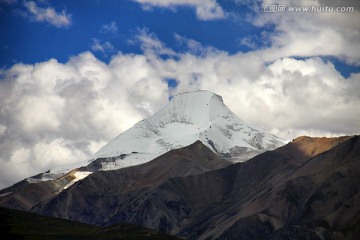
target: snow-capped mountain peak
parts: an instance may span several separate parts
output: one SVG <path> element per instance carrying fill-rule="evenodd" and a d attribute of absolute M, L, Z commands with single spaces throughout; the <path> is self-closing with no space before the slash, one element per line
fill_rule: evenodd
<path fill-rule="evenodd" d="M 169 123 L 176 122 L 188 124 L 203 125 L 208 125 L 210 121 L 221 115 L 225 115 L 231 113 L 231 112 L 223 103 L 222 97 L 211 92 L 205 91 L 198 91 L 194 92 L 189 92 L 181 93 L 175 96 L 163 109 L 156 113 L 151 117 L 144 120 L 146 122 L 150 124 L 157 125 L 164 125 Z"/>
<path fill-rule="evenodd" d="M 273 135 L 256 130 L 237 117 L 223 102 L 222 97 L 209 91 L 196 91 L 178 94 L 162 109 L 150 117 L 139 122 L 129 129 L 121 134 L 102 148 L 95 154 L 94 158 L 98 159 L 97 164 L 101 170 L 115 169 L 143 163 L 151 160 L 170 150 L 187 146 L 199 140 L 216 153 L 221 154 L 228 155 L 236 158 L 240 161 L 246 160 L 253 156 L 266 150 L 271 150 L 282 145 L 286 142 Z"/>

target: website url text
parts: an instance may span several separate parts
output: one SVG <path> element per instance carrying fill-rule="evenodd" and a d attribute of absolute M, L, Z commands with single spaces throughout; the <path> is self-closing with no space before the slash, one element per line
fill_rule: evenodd
<path fill-rule="evenodd" d="M 290 6 L 273 4 L 271 5 L 262 5 L 262 12 L 267 13 L 298 12 L 354 12 L 354 7 L 342 7 L 324 6 L 326 5 L 318 6 L 314 5 L 310 6 Z"/>

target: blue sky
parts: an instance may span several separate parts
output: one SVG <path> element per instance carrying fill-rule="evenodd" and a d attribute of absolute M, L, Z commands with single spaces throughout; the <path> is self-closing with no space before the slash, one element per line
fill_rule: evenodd
<path fill-rule="evenodd" d="M 226 105 L 236 114 L 252 126 L 272 133 L 286 139 L 291 139 L 301 135 L 320 136 L 333 136 L 359 134 L 360 130 L 360 4 L 358 0 L 264 0 L 260 1 L 240 0 L 78 0 L 59 1 L 42 0 L 0 0 L 0 189 L 23 178 L 58 166 L 71 164 L 91 158 L 93 153 L 109 141 L 139 121 L 160 109 L 177 93 L 202 89 L 212 91 L 222 96 Z M 305 11 L 301 7 L 327 6 L 335 11 Z M 284 12 L 263 12 L 264 7 L 284 5 Z M 290 7 L 300 7 L 296 13 Z"/>
<path fill-rule="evenodd" d="M 96 57 L 107 62 L 116 51 L 127 53 L 141 53 L 140 45 L 130 42 L 141 28 L 154 34 L 169 47 L 178 51 L 184 51 L 183 47 L 175 38 L 176 34 L 198 41 L 202 44 L 226 51 L 232 54 L 249 51 L 249 47 L 241 44 L 241 39 L 248 36 L 259 36 L 266 28 L 256 28 L 239 16 L 248 14 L 246 5 L 238 5 L 231 1 L 221 1 L 221 6 L 230 16 L 226 18 L 205 21 L 198 18 L 191 7 L 182 6 L 172 9 L 155 7 L 145 11 L 138 2 L 110 0 L 106 1 L 83 1 L 66 1 L 40 2 L 35 5 L 42 9 L 52 8 L 60 14 L 64 10 L 69 17 L 71 23 L 58 27 L 47 21 L 35 21 L 33 16 L 23 16 L 30 13 L 23 2 L 11 4 L 2 4 L 1 25 L 1 38 L 0 42 L 2 58 L 0 64 L 7 67 L 19 62 L 28 63 L 34 63 L 47 60 L 51 58 L 55 58 L 64 63 L 72 56 L 91 49 L 95 38 L 102 44 L 109 42 L 114 49 L 108 49 L 105 55 L 98 51 L 93 51 Z"/>
<path fill-rule="evenodd" d="M 267 26 L 255 26 L 251 22 L 251 17 L 257 13 L 253 6 L 260 8 L 265 5 L 260 1 L 254 1 L 249 5 L 246 1 L 224 0 L 216 2 L 227 16 L 207 20 L 199 19 L 195 12 L 194 7 L 188 5 L 176 4 L 168 7 L 148 6 L 135 1 L 128 0 L 120 1 L 115 0 L 97 1 L 87 1 L 83 0 L 73 1 L 6 1 L 1 1 L 0 42 L 0 65 L 4 68 L 8 68 L 17 63 L 24 63 L 28 64 L 45 61 L 54 58 L 63 63 L 73 56 L 85 51 L 92 51 L 96 57 L 106 62 L 110 60 L 112 55 L 119 51 L 126 53 L 141 53 L 140 45 L 133 41 L 136 34 L 141 30 L 145 30 L 155 35 L 170 48 L 179 52 L 188 50 L 176 39 L 176 35 L 197 41 L 205 46 L 209 46 L 234 54 L 241 52 L 245 53 L 258 48 L 267 48 L 270 43 L 263 35 L 274 33 L 274 24 L 270 22 Z M 63 13 L 69 18 L 69 24 L 58 26 L 47 20 L 36 20 L 35 14 L 31 14 L 25 2 L 34 2 L 37 9 L 53 9 L 59 16 Z M 347 64 L 335 58 L 328 59 L 326 53 L 318 55 L 335 65 L 336 69 L 346 76 L 360 71 L 359 63 Z M 104 52 L 93 48 L 95 42 L 105 47 Z M 244 39 L 251 39 L 251 43 L 246 44 Z M 111 48 L 105 48 L 107 42 Z M 354 6 L 349 3 L 343 6 Z"/>

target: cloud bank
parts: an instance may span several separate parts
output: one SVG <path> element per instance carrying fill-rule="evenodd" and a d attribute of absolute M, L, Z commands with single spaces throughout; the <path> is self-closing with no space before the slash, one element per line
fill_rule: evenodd
<path fill-rule="evenodd" d="M 173 37 L 179 44 L 186 47 L 187 51 L 179 53 L 167 46 L 149 30 L 141 29 L 130 42 L 141 46 L 142 54 L 125 54 L 118 51 L 107 64 L 98 59 L 90 52 L 84 52 L 72 57 L 64 64 L 54 59 L 34 64 L 16 64 L 8 69 L 0 70 L 0 189 L 24 178 L 63 164 L 78 163 L 91 158 L 93 153 L 109 141 L 141 119 L 149 116 L 164 106 L 170 97 L 180 92 L 202 89 L 209 90 L 223 96 L 224 102 L 233 112 L 253 126 L 288 139 L 301 135 L 328 136 L 360 134 L 360 73 L 354 73 L 347 77 L 342 76 L 329 59 L 336 59 L 355 66 L 360 65 L 360 27 L 356 24 L 360 18 L 357 6 L 353 13 L 340 14 L 336 13 L 298 13 L 266 14 L 254 11 L 252 15 L 246 16 L 248 21 L 261 29 L 270 24 L 271 31 L 264 31 L 259 42 L 252 42 L 254 36 L 246 36 L 240 43 L 256 49 L 243 53 L 231 54 L 177 34 Z M 103 53 L 111 49 L 111 45 L 93 38 L 92 50 Z M 196 8 L 201 5 L 218 6 L 216 1 L 181 1 Z M 153 1 L 152 6 L 171 7 L 174 1 Z M 298 4 L 308 4 L 309 0 L 303 1 L 298 0 Z M 178 83 L 168 87 L 168 80 Z M 146 0 L 137 0 L 142 4 L 149 4 Z M 109 31 L 116 25 L 108 24 Z M 237 1 L 240 5 L 249 1 Z M 255 10 L 260 5 L 253 5 Z M 319 0 L 314 3 L 323 4 Z"/>
<path fill-rule="evenodd" d="M 280 57 L 291 56 L 307 57 L 312 56 L 333 56 L 352 65 L 360 65 L 360 32 L 360 25 L 356 23 L 360 21 L 359 3 L 355 3 L 351 1 L 320 1 L 314 0 L 284 1 L 264 0 L 261 5 L 282 4 L 286 6 L 338 6 L 336 5 L 354 7 L 354 12 L 343 13 L 335 12 L 292 12 L 286 11 L 283 13 L 273 14 L 258 12 L 247 20 L 258 27 L 273 26 L 274 30 L 266 35 L 264 40 L 270 43 L 271 47 L 263 50 L 264 57 L 269 61 L 277 59 Z"/>
<path fill-rule="evenodd" d="M 54 59 L 33 65 L 17 64 L 1 73 L 5 77 L 0 83 L 0 99 L 2 103 L 0 111 L 0 176 L 3 187 L 23 178 L 62 164 L 76 163 L 91 158 L 92 154 L 104 144 L 137 122 L 159 110 L 167 101 L 169 97 L 179 92 L 206 89 L 222 95 L 226 104 L 240 117 L 254 126 L 271 132 L 285 138 L 291 138 L 301 134 L 322 135 L 355 134 L 360 128 L 358 117 L 360 113 L 360 74 L 354 74 L 345 80 L 332 64 L 317 57 L 301 60 L 293 58 L 283 58 L 268 64 L 256 54 L 242 54 L 230 55 L 225 52 L 207 53 L 206 57 L 187 53 L 164 59 L 150 50 L 141 55 L 117 53 L 108 64 L 98 60 L 91 52 L 85 52 L 74 57 L 64 64 L 58 62 Z M 167 79 L 175 79 L 178 84 L 176 88 L 168 88 Z"/>

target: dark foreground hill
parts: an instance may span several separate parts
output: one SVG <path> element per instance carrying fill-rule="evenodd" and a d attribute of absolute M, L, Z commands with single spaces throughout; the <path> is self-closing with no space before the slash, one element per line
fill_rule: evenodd
<path fill-rule="evenodd" d="M 108 227 L 98 227 L 85 224 L 62 219 L 37 215 L 32 213 L 9 209 L 4 208 L 0 208 L 0 227 L 1 239 L 6 240 L 28 239 L 31 240 L 45 240 L 49 239 L 53 240 L 62 239 L 70 240 L 74 239 L 79 240 L 83 239 L 90 240 L 94 239 L 113 240 L 140 240 L 144 239 L 153 240 L 174 240 L 179 238 L 169 235 L 157 233 L 155 231 L 138 226 L 127 224 L 118 224 Z"/>

